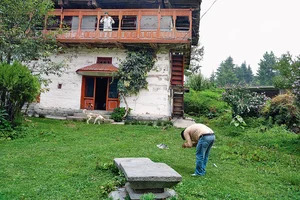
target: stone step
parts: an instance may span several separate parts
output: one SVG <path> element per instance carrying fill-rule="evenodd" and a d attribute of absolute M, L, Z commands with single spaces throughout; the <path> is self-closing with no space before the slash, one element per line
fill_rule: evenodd
<path fill-rule="evenodd" d="M 86 121 L 87 117 L 86 119 L 86 116 L 67 116 L 66 118 L 67 120 L 80 121 Z M 113 123 L 114 121 L 114 120 L 106 118 L 104 119 L 104 123 Z M 91 120 L 90 123 L 94 123 L 94 120 Z M 103 123 L 102 121 L 101 123 Z"/>

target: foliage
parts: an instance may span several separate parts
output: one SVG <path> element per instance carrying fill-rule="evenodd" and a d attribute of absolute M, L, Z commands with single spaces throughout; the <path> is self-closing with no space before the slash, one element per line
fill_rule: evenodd
<path fill-rule="evenodd" d="M 111 115 L 111 119 L 112 119 L 117 122 L 121 122 L 123 119 L 124 114 L 125 116 L 126 111 L 125 107 L 119 107 L 115 108 Z M 129 107 L 129 113 L 131 109 Z"/>
<path fill-rule="evenodd" d="M 229 56 L 225 61 L 223 61 L 217 69 L 216 75 L 217 77 L 216 82 L 217 80 L 217 85 L 220 86 L 224 87 L 225 86 L 230 86 L 236 84 L 238 79 L 237 79 L 234 68 L 235 65 L 234 65 L 232 57 Z"/>
<path fill-rule="evenodd" d="M 52 0 L 17 0 L 13 1 L 9 0 L 0 0 L 0 62 L 4 62 L 10 64 L 16 61 L 25 63 L 35 75 L 61 74 L 63 70 L 63 63 L 55 63 L 50 56 L 57 53 L 62 49 L 57 46 L 55 36 L 56 32 L 48 33 L 50 34 L 43 33 L 43 28 L 45 21 L 45 16 L 53 9 L 54 5 Z M 48 16 L 48 20 L 52 17 Z M 44 80 L 46 84 L 46 80 Z"/>
<path fill-rule="evenodd" d="M 238 80 L 239 85 L 247 85 L 251 84 L 251 83 L 253 79 L 253 74 L 250 66 L 249 64 L 247 69 L 247 65 L 245 61 L 244 63 L 242 63 L 240 67 L 238 66 L 236 66 L 235 71 L 236 76 Z"/>
<path fill-rule="evenodd" d="M 200 70 L 201 66 L 199 65 L 200 63 L 203 59 L 204 51 L 204 47 L 202 46 L 203 47 L 197 46 L 192 46 L 191 57 L 191 61 L 189 69 L 190 70 L 192 74 L 196 74 L 200 72 Z"/>
<path fill-rule="evenodd" d="M 241 116 L 238 115 L 234 117 L 230 123 L 230 124 L 236 126 L 234 127 L 238 127 L 244 129 L 247 125 Z"/>
<path fill-rule="evenodd" d="M 6 110 L 4 110 L 0 109 L 0 132 L 3 136 L 5 133 L 5 132 L 10 131 L 12 131 L 11 123 L 7 120 L 8 116 L 8 113 L 7 115 Z"/>
<path fill-rule="evenodd" d="M 296 99 L 294 95 L 290 94 L 282 94 L 284 95 L 279 95 L 275 97 L 271 100 L 269 104 L 266 104 L 265 108 L 263 110 L 263 114 L 267 119 L 271 118 L 273 123 L 281 125 L 285 125 L 292 130 L 297 133 L 299 133 L 300 131 L 300 109 L 296 104 Z"/>
<path fill-rule="evenodd" d="M 274 76 L 275 78 L 276 72 L 274 68 L 274 67 L 276 63 L 276 58 L 273 52 L 271 51 L 270 53 L 266 52 L 263 56 L 263 60 L 262 58 L 259 63 L 259 67 L 257 73 L 257 77 L 260 85 L 264 86 L 268 86 L 273 85 L 272 80 Z"/>
<path fill-rule="evenodd" d="M 231 88 L 226 89 L 226 90 L 222 95 L 223 100 L 231 106 L 232 110 L 233 117 L 239 115 L 242 117 L 255 117 L 259 116 L 260 112 L 260 110 L 264 105 L 268 99 L 264 94 L 260 94 L 255 92 L 251 92 L 250 90 L 236 86 Z"/>
<path fill-rule="evenodd" d="M 193 74 L 189 76 L 186 85 L 187 83 L 187 86 L 196 91 L 199 91 L 212 88 L 213 86 L 208 79 L 204 77 L 201 73 L 197 74 Z"/>
<path fill-rule="evenodd" d="M 219 89 L 214 89 L 216 90 L 210 90 L 198 91 L 190 90 L 190 92 L 189 93 L 185 93 L 184 99 L 184 103 L 185 113 L 186 113 L 193 116 L 206 116 L 210 118 L 213 118 L 218 116 L 227 109 L 226 103 L 225 103 L 219 100 L 222 98 L 222 94 L 221 96 L 223 90 Z"/>
<path fill-rule="evenodd" d="M 300 56 L 298 56 L 294 59 L 291 54 L 288 51 L 287 53 L 282 55 L 277 62 L 274 68 L 279 71 L 279 75 L 275 76 L 273 80 L 275 87 L 280 88 L 294 89 L 293 90 L 294 96 L 295 94 L 300 107 L 300 60 Z"/>
<path fill-rule="evenodd" d="M 134 95 L 138 94 L 141 89 L 147 89 L 148 84 L 146 78 L 147 78 L 147 74 L 153 67 L 155 62 L 154 59 L 154 52 L 150 49 L 134 49 L 127 52 L 127 55 L 125 60 L 121 62 L 117 74 L 118 79 L 119 77 L 118 86 L 118 92 L 123 98 L 125 102 L 126 106 L 126 112 L 123 119 L 127 116 L 129 109 L 128 104 L 127 106 L 126 96 Z"/>
<path fill-rule="evenodd" d="M 0 108 L 5 109 L 8 116 L 7 121 L 14 122 L 16 117 L 21 114 L 21 110 L 25 103 L 29 103 L 33 102 L 36 98 L 40 91 L 40 85 L 37 78 L 31 74 L 27 67 L 22 65 L 19 63 L 14 62 L 12 65 L 6 64 L 0 64 Z"/>

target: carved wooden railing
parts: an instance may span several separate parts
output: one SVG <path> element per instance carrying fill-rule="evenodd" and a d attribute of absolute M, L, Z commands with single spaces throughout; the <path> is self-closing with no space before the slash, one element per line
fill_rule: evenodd
<path fill-rule="evenodd" d="M 97 9 L 57 9 L 50 13 L 57 20 L 56 24 L 49 26 L 49 20 L 45 22 L 46 26 L 45 31 L 50 31 L 54 29 L 59 29 L 64 30 L 61 34 L 57 35 L 57 40 L 63 43 L 76 43 L 80 42 L 91 43 L 117 43 L 115 42 L 124 43 L 190 43 L 192 36 L 192 9 L 126 9 L 117 10 L 113 9 L 109 10 Z M 102 25 L 99 20 L 103 17 L 105 12 L 107 12 L 115 19 L 115 23 L 113 27 L 112 31 L 103 31 Z M 95 25 L 87 29 L 84 28 L 83 19 L 87 20 L 88 16 L 93 20 L 95 20 Z M 170 22 L 170 26 L 166 25 L 166 22 Z M 151 22 L 147 25 L 147 20 Z M 78 22 L 77 25 L 74 21 Z"/>

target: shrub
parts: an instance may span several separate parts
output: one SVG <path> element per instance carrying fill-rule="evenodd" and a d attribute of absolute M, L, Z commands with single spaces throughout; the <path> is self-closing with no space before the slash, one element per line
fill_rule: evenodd
<path fill-rule="evenodd" d="M 35 100 L 40 91 L 40 85 L 37 77 L 33 76 L 28 68 L 16 62 L 11 65 L 4 63 L 0 64 L 0 108 L 5 109 L 8 116 L 7 120 L 13 123 L 16 117 L 20 116 L 21 110 L 25 103 L 30 103 Z"/>
<path fill-rule="evenodd" d="M 188 77 L 187 86 L 196 91 L 201 91 L 207 89 L 209 89 L 213 87 L 213 84 L 210 83 L 209 79 L 207 79 L 201 74 L 193 74 Z"/>
<path fill-rule="evenodd" d="M 190 90 L 190 92 L 189 93 L 185 93 L 184 100 L 184 105 L 185 113 L 195 116 L 205 116 L 209 118 L 213 118 L 218 116 L 222 113 L 228 108 L 225 102 L 221 101 L 222 93 L 223 90 L 217 89 L 213 89 L 215 90 L 210 90 L 198 91 Z"/>
<path fill-rule="evenodd" d="M 284 124 L 290 129 L 299 134 L 300 130 L 300 110 L 298 106 L 296 104 L 296 97 L 292 94 L 288 93 L 288 94 L 279 95 L 274 98 L 267 104 L 266 105 L 262 111 L 262 113 L 267 119 L 270 118 L 274 124 L 276 124 L 280 125 Z"/>
<path fill-rule="evenodd" d="M 123 119 L 123 117 L 126 111 L 125 107 L 118 107 L 117 109 L 116 107 L 111 115 L 111 117 L 114 121 L 118 122 L 121 122 Z M 129 114 L 131 109 L 129 107 L 129 111 L 128 114 Z"/>
<path fill-rule="evenodd" d="M 259 116 L 260 112 L 261 109 L 269 98 L 264 95 L 265 94 L 260 94 L 255 92 L 251 92 L 250 90 L 244 88 L 236 87 L 231 87 L 233 88 L 226 89 L 226 91 L 222 94 L 223 100 L 229 104 L 231 106 L 232 110 L 233 117 L 239 115 L 242 117 L 255 117 Z"/>

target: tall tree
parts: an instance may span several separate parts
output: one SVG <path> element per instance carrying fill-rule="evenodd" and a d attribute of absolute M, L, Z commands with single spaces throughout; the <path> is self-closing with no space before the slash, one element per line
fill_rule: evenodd
<path fill-rule="evenodd" d="M 218 86 L 228 86 L 236 84 L 238 80 L 235 73 L 235 65 L 231 56 L 229 56 L 226 60 L 221 63 L 217 70 L 216 75 L 216 81 Z"/>
<path fill-rule="evenodd" d="M 276 63 L 276 58 L 273 52 L 271 51 L 270 53 L 266 52 L 263 56 L 263 59 L 261 59 L 259 64 L 259 68 L 257 72 L 257 77 L 260 85 L 268 86 L 272 85 L 272 80 L 275 75 L 276 75 L 276 71 L 274 68 L 274 67 Z"/>
<path fill-rule="evenodd" d="M 203 58 L 204 52 L 204 47 L 198 46 L 192 46 L 191 56 L 191 60 L 190 64 L 191 62 L 189 69 L 190 70 L 192 74 L 196 74 L 200 72 L 201 65 L 200 64 Z"/>
<path fill-rule="evenodd" d="M 46 34 L 42 32 L 46 15 L 52 10 L 54 5 L 52 0 L 0 0 L 0 62 L 4 62 L 10 64 L 17 61 L 27 64 L 30 70 L 36 74 L 34 75 L 49 74 L 60 74 L 62 67 L 61 63 L 58 64 L 52 61 L 50 55 L 57 53 L 60 49 L 56 44 L 55 38 L 53 34 Z M 29 66 L 28 63 L 32 63 Z"/>
<path fill-rule="evenodd" d="M 253 79 L 254 77 L 253 78 L 253 73 L 251 68 L 250 65 L 248 65 L 247 70 L 246 77 L 245 75 L 245 80 L 247 84 L 252 84 Z"/>

